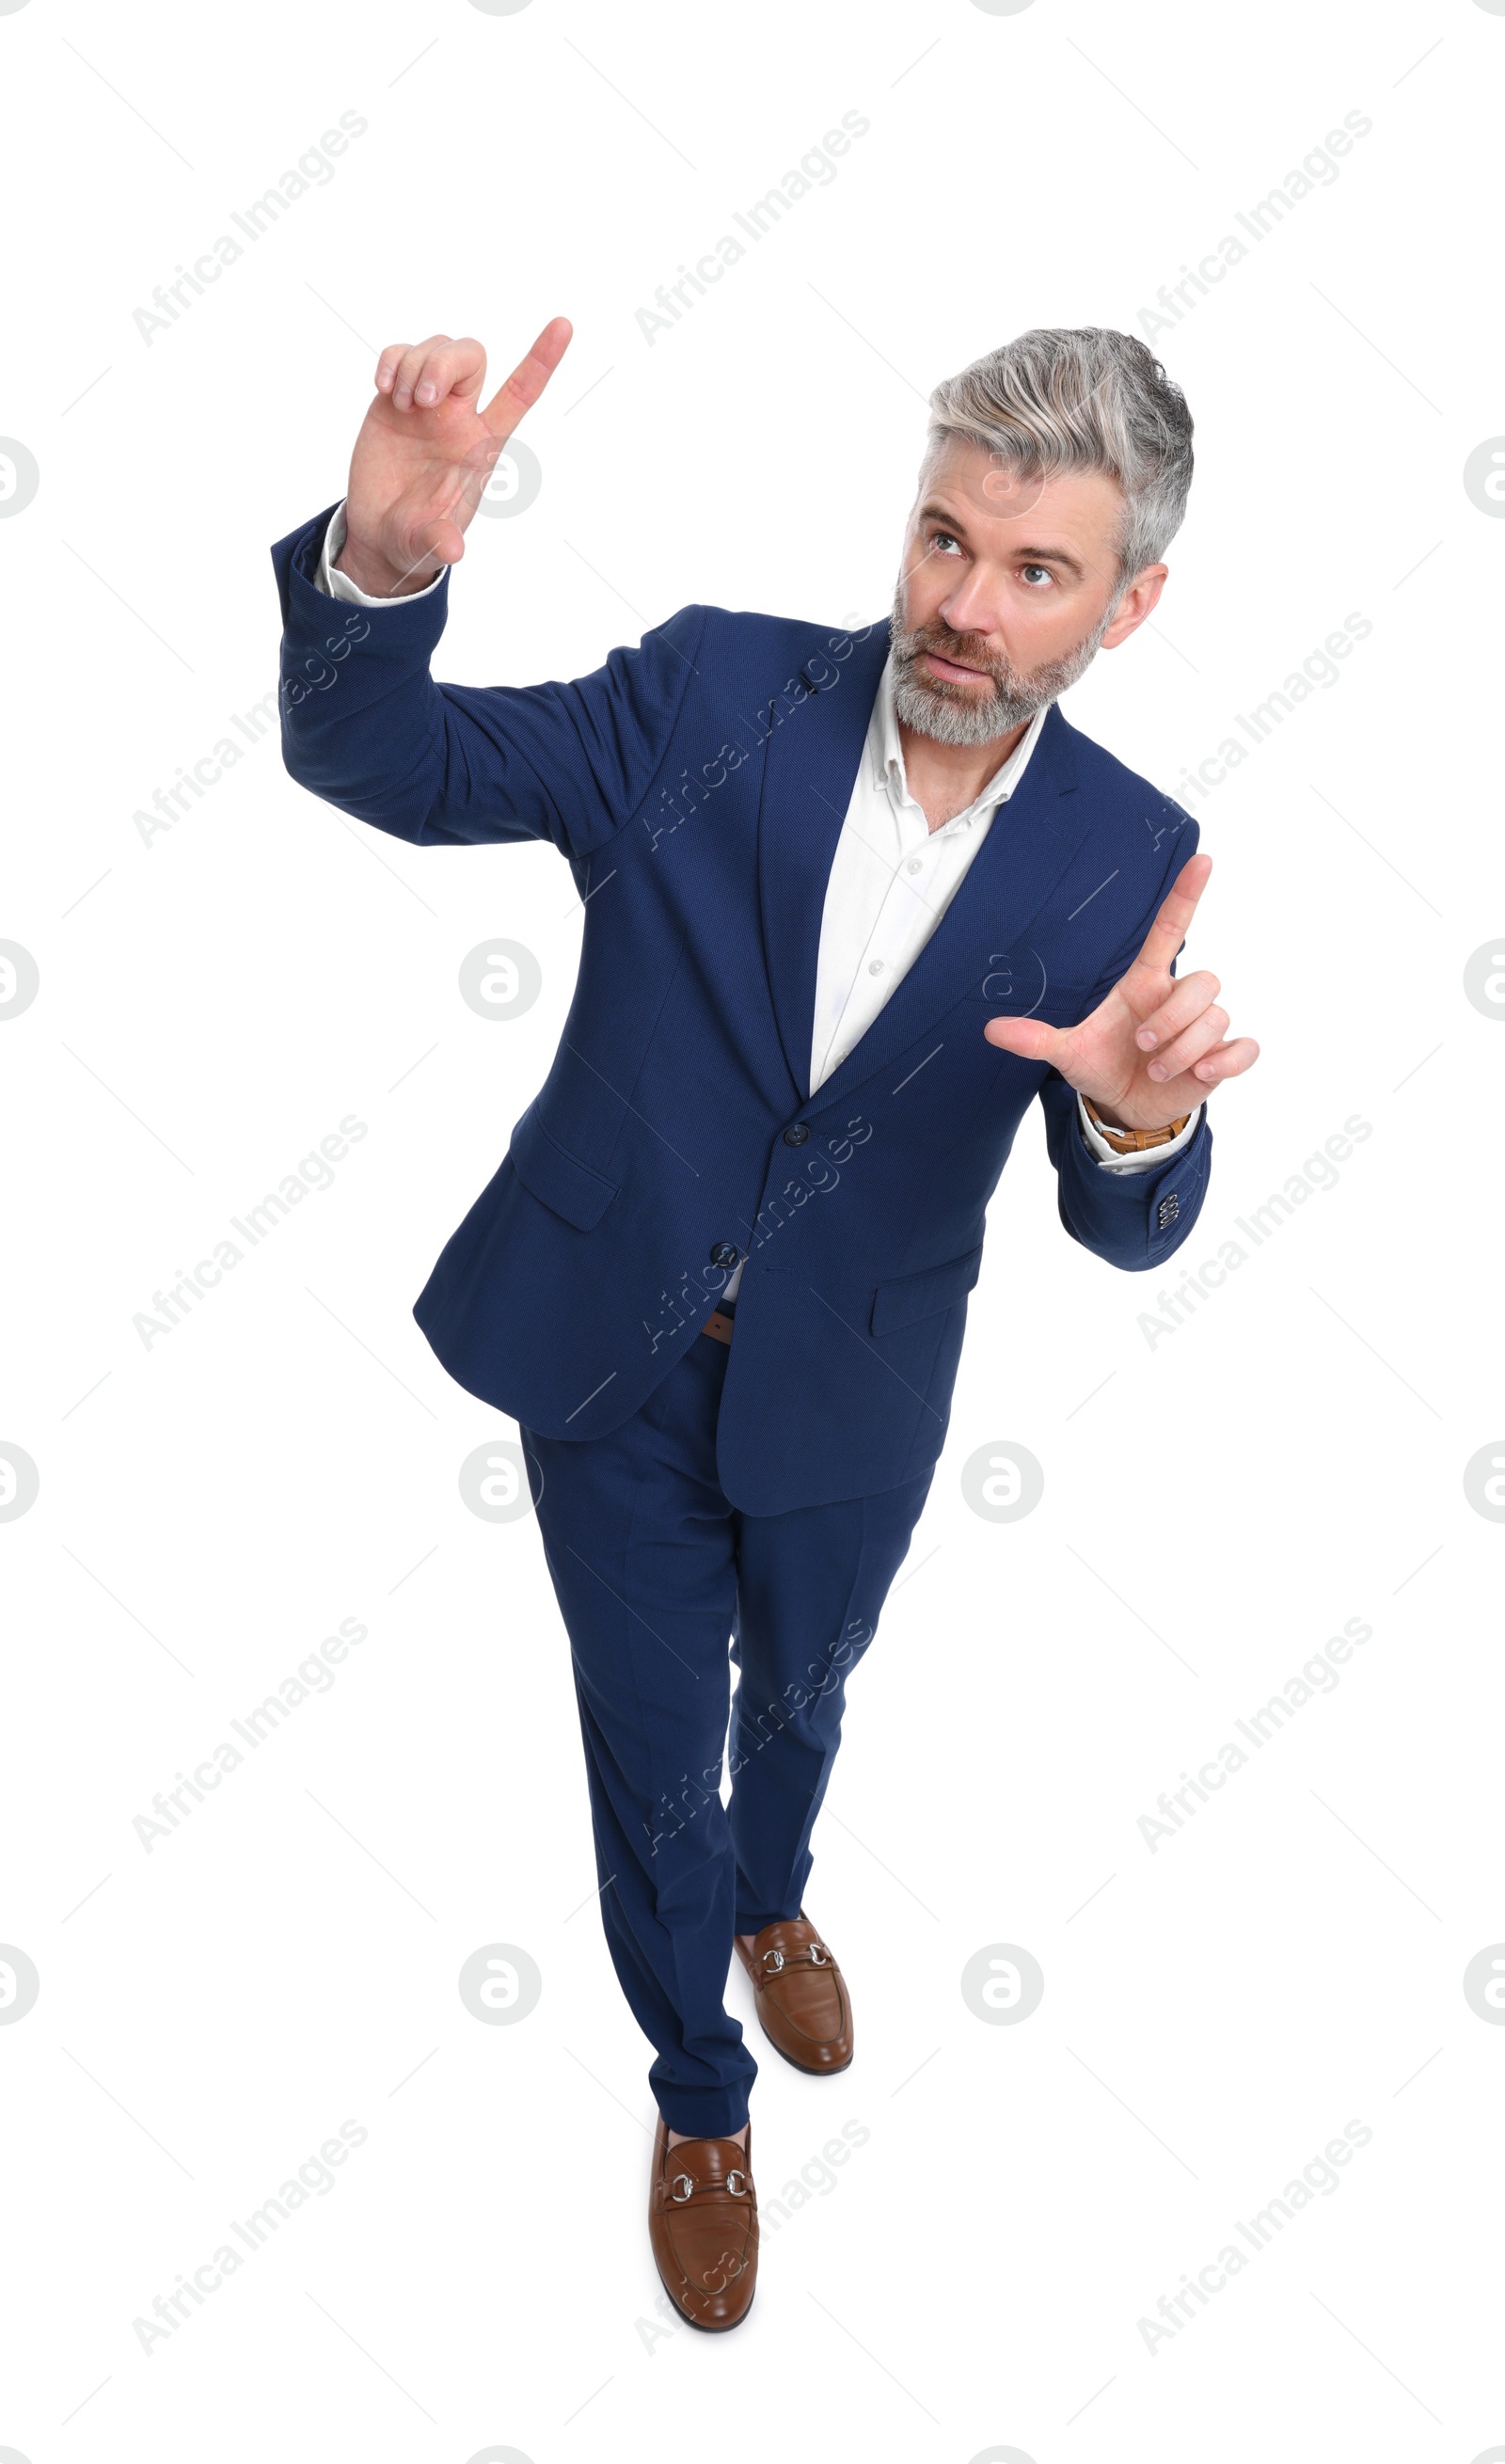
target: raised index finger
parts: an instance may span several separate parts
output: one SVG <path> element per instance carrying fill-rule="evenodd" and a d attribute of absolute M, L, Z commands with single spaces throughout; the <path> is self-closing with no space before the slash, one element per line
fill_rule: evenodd
<path fill-rule="evenodd" d="M 529 408 L 537 401 L 571 341 L 574 327 L 562 317 L 552 319 L 539 335 L 529 351 L 480 413 L 483 420 L 492 433 L 505 442 Z"/>
<path fill-rule="evenodd" d="M 1198 902 L 1212 869 L 1212 859 L 1203 852 L 1188 859 L 1160 908 L 1133 964 L 1148 968 L 1160 976 L 1168 974 L 1171 961 L 1185 938 Z"/>

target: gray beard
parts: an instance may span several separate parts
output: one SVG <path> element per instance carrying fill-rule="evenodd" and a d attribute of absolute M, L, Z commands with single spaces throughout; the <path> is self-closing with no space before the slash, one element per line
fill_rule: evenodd
<path fill-rule="evenodd" d="M 890 642 L 896 711 L 901 721 L 931 739 L 953 747 L 979 748 L 1029 721 L 1079 680 L 1096 654 L 1117 606 L 1111 605 L 1090 635 L 1064 656 L 1025 674 L 1005 661 L 981 660 L 939 620 L 910 632 L 904 631 L 903 577 L 895 589 Z M 988 693 L 940 679 L 920 668 L 920 658 L 927 649 L 969 665 L 985 665 L 993 682 Z"/>

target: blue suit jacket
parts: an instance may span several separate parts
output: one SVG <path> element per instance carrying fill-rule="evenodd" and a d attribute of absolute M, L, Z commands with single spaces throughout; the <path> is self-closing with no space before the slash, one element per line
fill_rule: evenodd
<path fill-rule="evenodd" d="M 583 678 L 522 688 L 436 685 L 427 665 L 445 624 L 448 585 L 368 616 L 313 586 L 326 514 L 273 548 L 284 618 L 283 755 L 293 778 L 343 811 L 419 846 L 547 838 L 569 862 L 585 907 L 579 977 L 557 1055 L 493 1176 L 440 1256 L 414 1313 L 442 1363 L 466 1389 L 543 1434 L 588 1441 L 632 1415 L 689 1345 L 729 1278 L 731 1250 L 747 1256 L 719 1419 L 718 1468 L 729 1499 L 757 1515 L 879 1491 L 914 1478 L 940 1453 L 990 1199 L 1027 1106 L 1040 1098 L 1065 1230 L 1109 1265 L 1157 1270 L 1190 1231 L 1205 1194 L 1211 1140 L 1205 1117 L 1191 1145 L 1158 1171 L 1114 1176 L 1092 1158 L 1060 1075 L 988 1044 L 986 1019 L 1008 1010 L 1075 1024 L 1123 973 L 1198 834 L 1195 821 L 1051 711 L 1018 791 L 999 811 L 944 919 L 872 1026 L 812 1098 L 808 1087 L 818 946 L 825 889 L 887 649 L 886 623 L 856 632 L 692 605 Z"/>

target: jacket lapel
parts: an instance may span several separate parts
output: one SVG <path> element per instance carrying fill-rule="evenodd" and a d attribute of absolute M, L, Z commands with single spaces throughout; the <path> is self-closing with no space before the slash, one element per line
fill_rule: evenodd
<path fill-rule="evenodd" d="M 765 763 L 758 825 L 758 879 L 765 958 L 780 1042 L 801 1101 L 808 1095 L 818 942 L 828 878 L 851 796 L 888 646 L 888 623 L 879 623 L 830 680 L 818 689 L 797 671 L 757 714 L 762 726 L 773 725 Z M 814 674 L 828 677 L 832 663 L 823 650 L 810 659 Z"/>
<path fill-rule="evenodd" d="M 1012 954 L 1017 971 L 1034 965 L 1023 936 L 1092 826 L 1092 803 L 1075 802 L 1074 731 L 1053 706 L 1016 793 L 994 813 L 985 839 L 937 928 L 869 1029 L 816 1093 L 818 1103 L 836 1100 L 906 1051 L 959 1001 L 980 989 L 1004 954 Z M 808 1072 L 816 945 L 812 942 L 805 1012 L 806 1043 L 804 1068 Z"/>

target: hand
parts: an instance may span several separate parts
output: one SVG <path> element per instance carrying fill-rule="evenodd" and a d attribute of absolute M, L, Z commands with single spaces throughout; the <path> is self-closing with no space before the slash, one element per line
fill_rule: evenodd
<path fill-rule="evenodd" d="M 426 585 L 438 568 L 457 562 L 465 554 L 463 536 L 504 443 L 543 390 L 573 337 L 569 320 L 557 317 L 543 329 L 527 355 L 484 408 L 479 404 L 487 359 L 478 341 L 434 336 L 419 345 L 388 345 L 377 363 L 376 391 L 354 448 L 346 502 L 347 536 L 336 565 L 369 594 L 404 595 Z"/>
<path fill-rule="evenodd" d="M 1191 1111 L 1217 1083 L 1246 1071 L 1258 1056 L 1259 1045 L 1248 1037 L 1223 1042 L 1229 1014 L 1215 1003 L 1220 981 L 1206 970 L 1177 979 L 1169 971 L 1213 867 L 1211 857 L 1198 853 L 1182 868 L 1130 968 L 1089 1017 L 1073 1029 L 1059 1029 L 1031 1019 L 993 1018 L 983 1028 L 987 1040 L 1024 1058 L 1048 1061 L 1074 1089 L 1090 1098 L 1109 1127 L 1153 1129 Z"/>

